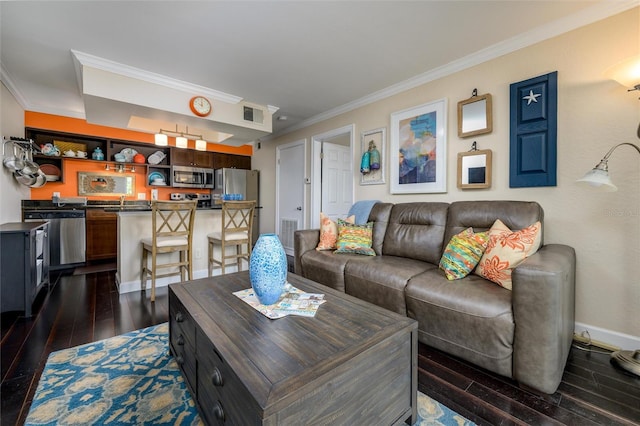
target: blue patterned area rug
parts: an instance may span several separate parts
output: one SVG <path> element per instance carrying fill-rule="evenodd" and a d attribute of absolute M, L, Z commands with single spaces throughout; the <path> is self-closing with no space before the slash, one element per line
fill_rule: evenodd
<path fill-rule="evenodd" d="M 189 425 L 203 425 L 177 366 L 168 349 L 168 325 L 165 323 L 100 341 L 51 353 L 44 369 L 25 424 L 30 425 Z M 473 425 L 473 423 L 420 392 L 418 398 L 418 420 L 415 425 Z"/>

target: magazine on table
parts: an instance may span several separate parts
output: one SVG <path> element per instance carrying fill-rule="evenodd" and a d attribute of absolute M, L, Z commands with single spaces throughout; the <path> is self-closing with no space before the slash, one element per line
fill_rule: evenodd
<path fill-rule="evenodd" d="M 313 317 L 321 304 L 325 303 L 324 294 L 312 293 L 306 293 L 287 282 L 283 292 L 278 301 L 271 305 L 265 305 L 261 304 L 253 289 L 251 288 L 232 293 L 270 319 L 274 319 L 281 318 L 290 315 Z"/>

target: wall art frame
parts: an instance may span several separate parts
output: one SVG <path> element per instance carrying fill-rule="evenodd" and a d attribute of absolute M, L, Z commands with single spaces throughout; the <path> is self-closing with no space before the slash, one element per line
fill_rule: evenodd
<path fill-rule="evenodd" d="M 438 100 L 400 111 L 391 114 L 389 162 L 390 166 L 390 193 L 395 194 L 420 193 L 447 193 L 447 98 Z"/>
<path fill-rule="evenodd" d="M 458 159 L 457 164 L 458 168 L 457 183 L 457 187 L 461 189 L 483 189 L 490 188 L 492 176 L 492 150 L 475 150 L 458 153 Z"/>
<path fill-rule="evenodd" d="M 361 173 L 360 185 L 370 185 L 385 184 L 385 165 L 387 158 L 385 154 L 386 136 L 386 128 L 380 128 L 361 132 L 361 156 L 370 149 L 370 144 L 373 143 L 374 147 L 378 150 L 380 157 L 379 169 L 372 169 L 367 173 Z"/>

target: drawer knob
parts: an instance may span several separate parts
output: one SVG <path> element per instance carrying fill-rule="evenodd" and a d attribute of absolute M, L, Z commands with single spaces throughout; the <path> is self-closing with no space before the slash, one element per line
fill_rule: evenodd
<path fill-rule="evenodd" d="M 178 355 L 175 359 L 176 359 L 177 364 L 182 365 L 184 364 L 184 358 L 182 356 Z"/>
<path fill-rule="evenodd" d="M 184 317 L 182 313 L 180 312 L 179 311 L 176 315 L 175 320 L 176 318 L 176 322 L 182 322 L 184 321 Z"/>
<path fill-rule="evenodd" d="M 223 386 L 224 382 L 223 378 L 221 373 L 217 367 L 215 367 L 213 372 L 212 375 L 212 383 L 216 386 L 220 387 Z"/>
<path fill-rule="evenodd" d="M 184 339 L 183 335 L 180 335 L 177 340 L 177 344 L 181 346 L 183 346 L 185 342 Z"/>
<path fill-rule="evenodd" d="M 220 402 L 218 401 L 217 401 L 213 409 L 214 415 L 219 421 L 224 422 L 225 420 L 225 416 L 223 408 Z"/>

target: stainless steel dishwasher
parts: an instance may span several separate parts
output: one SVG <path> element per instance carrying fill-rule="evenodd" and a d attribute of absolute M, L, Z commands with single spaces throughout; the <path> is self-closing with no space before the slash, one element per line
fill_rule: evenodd
<path fill-rule="evenodd" d="M 50 270 L 56 270 L 74 267 L 85 263 L 86 258 L 85 209 L 55 209 L 51 210 L 23 210 L 23 222 L 36 221 L 46 221 L 50 222 L 49 229 L 50 255 Z"/>

